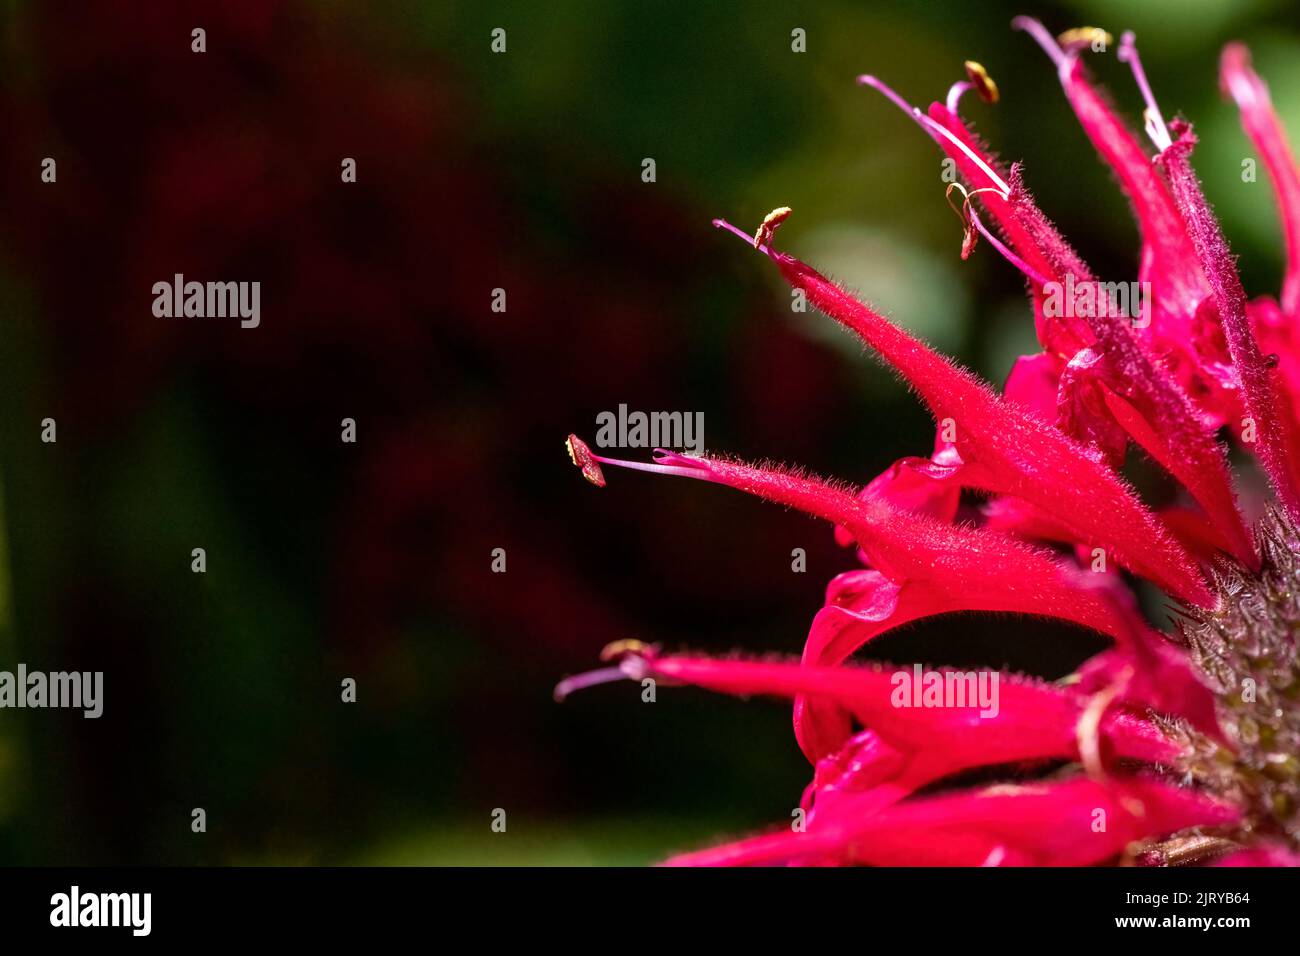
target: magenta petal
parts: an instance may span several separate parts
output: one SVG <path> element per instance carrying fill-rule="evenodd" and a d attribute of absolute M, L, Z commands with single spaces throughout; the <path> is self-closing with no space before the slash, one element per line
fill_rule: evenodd
<path fill-rule="evenodd" d="M 1279 846 L 1262 846 L 1233 853 L 1217 861 L 1212 865 L 1220 867 L 1300 867 L 1300 855 Z"/>

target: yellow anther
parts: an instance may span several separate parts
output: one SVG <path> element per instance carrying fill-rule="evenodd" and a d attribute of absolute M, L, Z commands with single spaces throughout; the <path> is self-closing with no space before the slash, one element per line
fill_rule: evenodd
<path fill-rule="evenodd" d="M 1111 46 L 1114 41 L 1113 36 L 1101 28 L 1085 26 L 1067 30 L 1059 35 L 1057 39 L 1061 46 L 1067 48 L 1074 48 L 1087 46 L 1098 52 L 1102 52 Z"/>
<path fill-rule="evenodd" d="M 610 661 L 631 654 L 644 654 L 650 646 L 639 640 L 633 639 L 621 639 L 608 644 L 600 651 L 600 661 Z"/>
<path fill-rule="evenodd" d="M 764 245 L 770 245 L 776 230 L 792 213 L 792 208 L 783 206 L 772 210 L 765 218 L 755 233 L 753 241 L 755 250 Z"/>
<path fill-rule="evenodd" d="M 997 103 L 999 99 L 999 91 L 996 83 L 989 75 L 983 66 L 979 62 L 967 60 L 964 65 L 968 79 L 977 95 L 985 102 L 990 104 Z"/>

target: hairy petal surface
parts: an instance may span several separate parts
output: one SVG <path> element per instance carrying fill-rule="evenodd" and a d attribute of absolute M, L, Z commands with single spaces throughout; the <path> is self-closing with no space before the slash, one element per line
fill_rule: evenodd
<path fill-rule="evenodd" d="M 963 483 L 983 490 L 1014 495 L 1034 503 L 1068 524 L 1081 542 L 1105 547 L 1115 560 L 1192 604 L 1211 601 L 1205 582 L 1190 555 L 1110 468 L 1055 428 L 1018 405 L 1007 403 L 965 369 L 958 368 L 805 264 L 785 254 L 767 250 L 789 283 L 805 292 L 810 302 L 857 334 L 917 390 L 937 420 L 951 419 L 956 425 L 955 445 L 966 465 Z"/>

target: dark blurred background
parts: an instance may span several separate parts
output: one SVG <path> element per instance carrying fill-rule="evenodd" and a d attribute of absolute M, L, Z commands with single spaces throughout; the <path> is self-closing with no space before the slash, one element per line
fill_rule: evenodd
<path fill-rule="evenodd" d="M 713 836 L 787 819 L 809 777 L 783 705 L 663 688 L 651 706 L 627 683 L 552 702 L 555 680 L 593 665 L 603 644 L 627 636 L 710 651 L 798 652 L 829 577 L 854 563 L 824 526 L 715 487 L 619 472 L 598 492 L 571 470 L 562 446 L 570 430 L 593 438 L 597 413 L 618 408 L 703 412 L 708 448 L 790 461 L 861 482 L 933 440 L 927 416 L 902 387 L 820 316 L 790 312 L 788 292 L 753 253 L 709 227 L 714 215 L 752 228 L 771 207 L 793 206 L 781 244 L 855 286 L 905 325 L 998 382 L 1034 341 L 1017 275 L 986 248 L 962 263 L 960 226 L 944 202 L 939 152 L 887 102 L 852 81 L 870 70 L 918 104 L 942 97 L 968 57 L 982 62 L 1003 90 L 995 108 L 967 98 L 964 111 L 1007 158 L 1022 158 L 1040 203 L 1106 279 L 1133 278 L 1136 236 L 1124 203 L 1069 113 L 1046 58 L 1008 23 L 1015 13 L 1039 14 L 1054 31 L 1083 24 L 1135 29 L 1162 107 L 1198 121 L 1201 171 L 1255 294 L 1277 288 L 1281 244 L 1266 180 L 1242 184 L 1239 164 L 1251 151 L 1216 87 L 1217 50 L 1230 37 L 1248 40 L 1291 128 L 1300 132 L 1300 23 L 1285 0 L 1041 4 L 720 2 L 53 2 L 0 2 L 0 669 L 104 670 L 105 716 L 93 721 L 67 711 L 0 710 L 0 863 L 644 863 Z M 1070 629 L 960 618 L 885 637 L 876 653 L 894 660 L 1004 665 L 1058 676 L 1096 645 Z M 262 323 L 153 317 L 151 285 L 174 275 L 262 282 Z M 1092 61 L 1132 117 L 1141 105 L 1122 65 L 1111 54 Z M 357 183 L 340 182 L 342 158 L 356 158 Z M 57 183 L 40 182 L 44 157 L 57 158 Z M 57 420 L 57 444 L 40 442 L 43 418 Z M 194 547 L 207 550 L 207 573 L 190 572 Z M 340 441 L 342 418 L 357 420 L 357 442 Z M 190 52 L 193 28 L 206 29 L 207 53 Z M 191 832 L 192 808 L 206 809 L 207 833 Z M 794 547 L 807 549 L 807 572 L 791 572 Z M 491 572 L 493 548 L 506 549 L 507 573 Z M 491 832 L 493 809 L 507 810 L 507 833 Z M 806 30 L 807 53 L 791 52 L 792 29 Z M 506 289 L 507 312 L 490 310 L 492 289 Z M 357 703 L 340 701 L 346 677 L 357 680 Z M 506 53 L 490 51 L 495 27 L 506 29 Z"/>

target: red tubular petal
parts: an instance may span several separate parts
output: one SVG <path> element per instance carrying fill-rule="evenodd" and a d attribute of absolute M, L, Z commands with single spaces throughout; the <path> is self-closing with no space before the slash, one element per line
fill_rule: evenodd
<path fill-rule="evenodd" d="M 1165 183 L 1158 176 L 1149 156 L 1126 125 L 1087 78 L 1086 69 L 1078 56 L 1070 55 L 1060 67 L 1059 76 L 1067 97 L 1088 137 L 1114 173 L 1132 205 L 1141 230 L 1144 247 L 1142 277 L 1152 282 L 1154 298 L 1172 314 L 1188 317 L 1194 315 L 1198 304 L 1209 292 L 1192 240 Z"/>
<path fill-rule="evenodd" d="M 1056 423 L 1061 430 L 1095 450 L 1112 469 L 1118 470 L 1124 463 L 1130 436 L 1114 418 L 1105 402 L 1103 383 L 1114 378 L 1113 367 L 1109 359 L 1094 348 L 1085 348 L 1075 354 L 1061 371 L 1056 399 L 1057 409 Z"/>
<path fill-rule="evenodd" d="M 1189 490 L 1230 545 L 1229 549 L 1242 563 L 1254 564 L 1253 542 L 1236 507 L 1226 455 L 1176 382 L 1155 366 L 1147 353 L 1141 348 L 1126 320 L 1107 309 L 1089 321 L 1097 343 L 1096 348 L 1105 355 L 1106 403 L 1116 422 Z"/>
<path fill-rule="evenodd" d="M 1086 662 L 1080 669 L 1080 690 L 1084 692 L 1102 692 L 1119 680 L 1124 682 L 1123 702 L 1150 708 L 1160 713 L 1179 716 L 1214 740 L 1225 742 L 1226 738 L 1218 722 L 1214 695 L 1202 682 L 1186 653 L 1157 632 L 1144 629 L 1132 643 L 1105 651 Z"/>
<path fill-rule="evenodd" d="M 1196 139 L 1185 124 L 1175 124 L 1180 138 L 1159 157 L 1168 174 L 1178 207 L 1186 222 L 1211 285 L 1231 357 L 1241 381 L 1244 410 L 1254 421 L 1257 435 L 1256 452 L 1282 504 L 1293 520 L 1300 519 L 1300 461 L 1295 452 L 1295 438 L 1282 415 L 1277 389 L 1248 321 L 1246 296 L 1230 252 L 1220 228 L 1207 203 L 1190 164 L 1190 154 Z"/>
<path fill-rule="evenodd" d="M 1240 561 L 1253 563 L 1252 543 L 1234 503 L 1226 460 L 1212 433 L 1204 427 L 1186 395 L 1170 377 L 1157 371 L 1125 319 L 1109 313 L 1089 318 L 1086 329 L 1072 327 L 1064 338 L 1047 326 L 1039 308 L 1035 309 L 1040 341 L 1056 353 L 1069 345 L 1071 355 L 1093 338 L 1131 394 L 1139 398 L 1148 415 L 1174 446 L 1187 450 L 1184 454 L 1157 459 L 1202 503 Z M 1144 235 L 1155 234 L 1149 241 L 1151 268 L 1160 274 L 1153 277 L 1153 295 L 1165 311 L 1175 303 L 1183 315 L 1193 316 L 1196 304 L 1208 294 L 1192 246 L 1165 185 L 1155 173 L 1146 154 L 1084 77 L 1081 62 L 1069 57 L 1062 71 L 1063 83 L 1084 124 L 1105 157 L 1116 168 L 1139 213 Z M 1090 271 L 1031 200 L 1015 170 L 1010 200 L 997 193 L 979 195 L 1002 226 L 1018 252 L 1039 270 L 1061 282 L 1068 273 L 1078 282 L 1093 282 Z M 930 114 L 976 151 L 980 147 L 959 119 L 936 103 Z M 979 182 L 983 172 L 955 148 L 940 141 L 970 181 Z M 1176 260 L 1188 274 L 1181 285 L 1169 288 L 1170 276 L 1158 270 Z"/>
<path fill-rule="evenodd" d="M 873 730 L 864 730 L 848 740 L 843 747 L 817 762 L 813 783 L 806 790 L 802 805 L 811 823 L 818 814 L 855 813 L 863 816 L 873 813 L 910 795 L 935 778 L 934 755 L 923 751 L 907 753 L 884 741 Z"/>
<path fill-rule="evenodd" d="M 952 480 L 960 473 L 962 465 L 960 458 L 954 454 L 940 451 L 932 458 L 908 457 L 899 460 L 870 482 L 862 494 L 862 498 L 883 500 L 898 508 L 933 517 L 945 523 L 953 521 L 959 502 L 960 484 Z"/>
<path fill-rule="evenodd" d="M 814 618 L 802 657 L 804 665 L 836 666 L 879 635 L 922 618 L 969 611 L 1024 613 L 1074 622 L 1104 633 L 1125 646 L 1134 639 L 1134 621 L 1111 597 L 1109 584 L 1098 576 L 1075 569 L 1041 552 L 1025 548 L 1025 553 L 1033 556 L 1032 572 L 1017 559 L 995 558 L 986 548 L 962 549 L 971 559 L 895 584 L 875 570 L 848 572 L 835 578 L 828 589 L 827 604 Z M 806 755 L 813 761 L 839 748 L 852 731 L 847 712 L 831 701 L 798 698 L 794 709 L 795 734 Z M 951 528 L 953 535 L 984 534 L 967 529 Z"/>
<path fill-rule="evenodd" d="M 836 834 L 816 835 L 785 830 L 727 843 L 711 848 L 678 855 L 667 860 L 661 865 L 668 867 L 713 867 L 768 866 L 799 861 L 804 858 L 837 852 L 840 841 Z"/>
<path fill-rule="evenodd" d="M 1176 368 L 1178 377 L 1197 401 L 1216 407 L 1228 400 L 1216 375 L 1217 356 L 1199 315 L 1199 307 L 1211 294 L 1192 240 L 1167 185 L 1152 167 L 1148 154 L 1101 93 L 1092 86 L 1077 51 L 1063 52 L 1036 21 L 1018 17 L 1014 25 L 1031 33 L 1056 63 L 1059 79 L 1085 131 L 1104 160 L 1112 169 L 1135 210 L 1143 242 L 1138 278 L 1151 284 L 1150 322 L 1141 335 L 1142 342 L 1155 349 L 1164 362 Z M 1132 59 L 1138 83 L 1150 100 L 1148 88 L 1129 34 L 1121 45 L 1120 60 Z"/>
<path fill-rule="evenodd" d="M 1006 535 L 982 529 L 950 525 L 919 514 L 899 510 L 880 500 L 865 500 L 838 486 L 791 472 L 714 458 L 696 458 L 660 451 L 658 461 L 678 470 L 693 469 L 699 477 L 787 506 L 794 507 L 849 529 L 871 562 L 893 582 L 931 581 L 934 591 L 970 610 L 1012 610 L 1068 619 L 1122 640 L 1128 625 L 1106 602 L 1083 585 L 1053 554 L 1029 546 Z"/>
<path fill-rule="evenodd" d="M 1150 782 L 1102 783 L 1081 777 L 1057 783 L 989 788 L 983 791 L 901 804 L 873 818 L 855 834 L 851 822 L 842 830 L 854 838 L 848 849 L 851 861 L 885 865 L 982 865 L 1000 848 L 1010 849 L 1018 859 L 1038 865 L 1078 866 L 1100 863 L 1119 855 L 1133 841 L 1166 835 L 1189 826 L 1233 822 L 1239 815 L 1235 808 L 1173 787 Z"/>
<path fill-rule="evenodd" d="M 1085 695 L 1028 678 L 994 672 L 986 678 L 998 680 L 996 714 L 973 702 L 966 706 L 916 707 L 896 702 L 902 680 L 913 679 L 914 668 L 883 667 L 861 668 L 828 667 L 647 654 L 641 659 L 645 674 L 739 696 L 766 695 L 804 698 L 835 705 L 849 712 L 880 739 L 873 749 L 872 787 L 890 781 L 895 798 L 932 781 L 974 767 L 1047 759 L 1079 759 L 1078 724 L 1089 700 Z M 1099 730 L 1111 756 L 1154 762 L 1170 761 L 1179 749 L 1148 721 L 1116 709 L 1106 715 Z M 819 773 L 825 777 L 825 760 L 818 760 Z M 846 739 L 836 746 L 836 751 L 854 742 Z M 870 799 L 879 806 L 879 794 Z"/>
<path fill-rule="evenodd" d="M 1191 508 L 1174 506 L 1160 509 L 1158 513 L 1164 522 L 1185 546 L 1204 563 L 1212 563 L 1220 551 L 1230 551 L 1230 546 L 1199 508 Z"/>
<path fill-rule="evenodd" d="M 1203 506 L 1229 552 L 1244 564 L 1253 566 L 1256 561 L 1252 539 L 1237 508 L 1225 451 L 1177 383 L 1154 365 L 1122 318 L 1116 315 L 1089 320 L 1097 341 L 1096 347 L 1079 351 L 1061 374 L 1058 423 L 1065 431 L 1095 445 L 1116 468 L 1122 462 L 1128 437 L 1132 437 Z"/>
<path fill-rule="evenodd" d="M 1029 540 L 1051 541 L 1066 544 L 1075 544 L 1075 537 L 1070 528 L 1032 504 L 1016 497 L 1001 495 L 992 497 L 982 507 L 986 527 Z"/>
<path fill-rule="evenodd" d="M 893 507 L 929 516 L 947 524 L 955 518 L 962 494 L 962 460 L 956 449 L 936 451 L 934 458 L 921 458 L 914 455 L 899 459 L 877 475 L 857 495 L 863 501 L 882 501 Z M 838 523 L 835 528 L 835 540 L 843 549 L 854 543 L 853 532 Z"/>
<path fill-rule="evenodd" d="M 877 475 L 857 495 L 865 501 L 882 501 L 894 507 L 939 520 L 946 524 L 952 523 L 962 496 L 961 469 L 966 466 L 955 448 L 936 431 L 935 450 L 929 459 L 913 455 L 899 459 Z M 853 532 L 836 524 L 835 540 L 843 549 L 853 544 Z"/>
<path fill-rule="evenodd" d="M 908 456 L 897 461 L 871 481 L 858 495 L 863 500 L 881 500 L 894 507 L 931 517 L 945 523 L 952 523 L 959 506 L 963 463 L 956 449 L 936 435 L 935 450 L 931 458 Z M 837 525 L 835 532 L 836 542 L 845 548 L 854 542 L 853 534 L 846 528 Z"/>
<path fill-rule="evenodd" d="M 1057 396 L 1063 361 L 1055 355 L 1043 352 L 1019 357 L 1014 364 L 1003 387 L 1003 395 L 1006 400 L 1019 404 L 1037 413 L 1045 422 L 1055 422 L 1057 418 Z"/>
<path fill-rule="evenodd" d="M 1110 575 L 1074 569 L 1062 563 L 1056 572 L 1064 588 L 1075 587 L 1076 608 L 1055 608 L 1045 600 L 1029 612 L 1082 623 L 1076 611 L 1094 602 L 1102 602 L 1108 616 L 1106 632 L 1117 639 L 1116 647 L 1091 659 L 1082 669 L 1081 691 L 1092 693 L 1106 688 L 1126 670 L 1130 671 L 1121 700 L 1168 714 L 1183 716 L 1214 739 L 1222 739 L 1211 693 L 1198 677 L 1185 652 L 1146 624 L 1122 581 Z M 1014 611 L 1026 609 L 996 583 L 973 582 L 970 589 L 945 589 L 941 582 L 922 581 L 895 586 L 874 570 L 841 573 L 828 586 L 827 604 L 814 619 L 802 658 L 803 665 L 837 665 L 879 635 L 925 617 L 968 610 Z M 830 700 L 796 697 L 794 716 L 796 737 L 811 762 L 838 749 L 851 733 L 850 713 Z"/>
<path fill-rule="evenodd" d="M 1003 401 L 968 372 L 957 367 L 892 324 L 808 266 L 784 254 L 769 252 L 790 285 L 803 290 L 814 305 L 862 337 L 919 392 L 937 420 L 950 418 L 957 424 L 955 445 L 969 468 L 969 485 L 993 492 L 1012 494 L 1032 502 L 1071 527 L 1081 541 L 1106 548 L 1116 561 L 1161 585 L 1182 600 L 1207 606 L 1213 599 L 1193 561 L 1158 520 L 1114 473 L 1066 436 L 1023 408 Z"/>
<path fill-rule="evenodd" d="M 888 587 L 898 589 L 907 584 L 919 585 L 907 594 L 916 617 L 951 610 L 1013 611 L 1059 618 L 1087 626 L 1124 643 L 1131 633 L 1131 621 L 1104 590 L 1104 582 L 1094 587 L 1091 578 L 1067 566 L 1049 552 L 1041 551 L 1003 533 L 978 528 L 953 526 L 920 514 L 900 510 L 881 500 L 865 499 L 841 487 L 789 471 L 715 458 L 699 458 L 657 449 L 655 465 L 592 456 L 600 463 L 696 478 L 725 485 L 803 511 L 848 529 Z"/>
<path fill-rule="evenodd" d="M 1220 64 L 1220 79 L 1223 90 L 1232 97 L 1239 109 L 1244 130 L 1264 161 L 1276 193 L 1287 250 L 1287 268 L 1281 299 L 1283 309 L 1294 319 L 1300 319 L 1300 174 L 1282 126 L 1273 108 L 1267 87 L 1251 66 L 1249 50 L 1242 44 L 1232 42 L 1223 51 Z"/>
<path fill-rule="evenodd" d="M 1071 362 L 1068 380 L 1062 384 L 1060 397 L 1067 432 L 1095 443 L 1113 459 L 1122 458 L 1125 442 L 1115 443 L 1113 428 L 1105 419 L 1112 417 L 1185 487 L 1207 511 L 1234 556 L 1248 565 L 1254 562 L 1253 543 L 1236 508 L 1225 453 L 1177 383 L 1166 374 L 1158 370 L 1123 316 L 1103 308 L 1100 315 L 1091 315 L 1087 323 L 1097 351 L 1104 355 L 1110 386 L 1141 406 L 1145 417 L 1137 415 L 1132 406 L 1125 406 L 1132 414 L 1120 418 L 1115 407 L 1093 409 L 1081 418 L 1074 413 L 1084 411 L 1068 401 L 1076 386 L 1078 356 Z M 1056 235 L 1044 218 L 1042 229 Z M 1092 349 L 1083 349 L 1078 355 L 1094 354 Z M 1042 218 L 1035 208 L 1032 214 Z"/>
<path fill-rule="evenodd" d="M 1148 411 L 1145 415 L 1124 398 L 1107 388 L 1103 394 L 1108 408 L 1117 423 L 1158 463 L 1179 481 L 1204 509 L 1223 548 L 1248 567 L 1258 567 L 1258 560 L 1252 539 L 1237 508 L 1224 451 L 1210 433 L 1192 423 L 1189 407 L 1184 406 L 1184 413 L 1169 415 L 1163 414 L 1168 405 L 1147 401 L 1144 395 L 1131 395 Z"/>
<path fill-rule="evenodd" d="M 1072 866 L 1097 864 L 1118 857 L 1131 842 L 1164 836 L 1191 826 L 1227 824 L 1239 819 L 1237 808 L 1175 787 L 1141 780 L 1103 783 L 1079 776 L 1065 781 L 1021 786 L 997 786 L 978 791 L 900 803 L 868 818 L 824 819 L 805 833 L 779 833 L 669 860 L 672 865 L 827 863 L 918 866 L 1007 864 Z"/>
<path fill-rule="evenodd" d="M 1247 303 L 1247 315 L 1261 351 L 1266 355 L 1277 355 L 1277 387 L 1287 400 L 1280 412 L 1294 432 L 1300 431 L 1293 423 L 1300 422 L 1300 323 L 1284 313 L 1277 302 L 1269 298 L 1260 298 Z"/>

